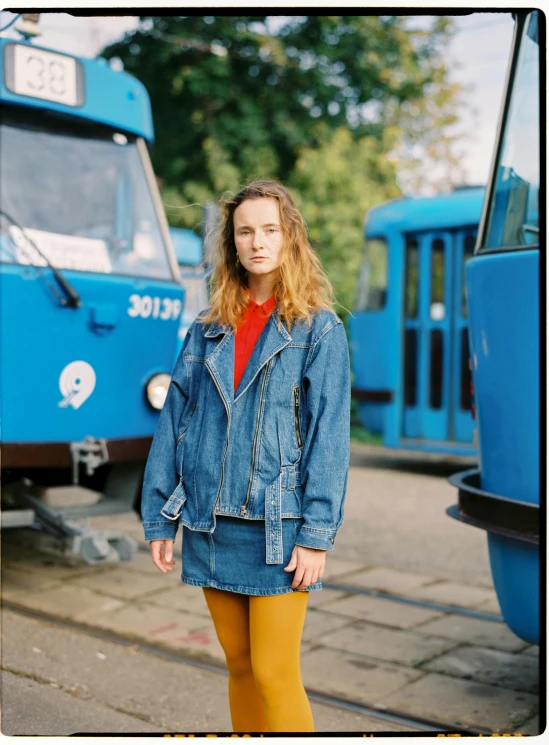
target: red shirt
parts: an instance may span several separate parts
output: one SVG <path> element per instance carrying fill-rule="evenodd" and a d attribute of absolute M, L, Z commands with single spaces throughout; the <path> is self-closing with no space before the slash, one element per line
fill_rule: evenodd
<path fill-rule="evenodd" d="M 274 295 L 260 305 L 255 302 L 248 293 L 249 299 L 249 305 L 243 318 L 235 333 L 234 385 L 235 393 L 239 384 L 247 364 L 255 345 L 277 302 Z"/>

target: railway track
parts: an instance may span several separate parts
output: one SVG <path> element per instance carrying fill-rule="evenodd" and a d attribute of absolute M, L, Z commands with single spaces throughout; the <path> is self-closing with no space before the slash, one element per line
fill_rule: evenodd
<path fill-rule="evenodd" d="M 505 623 L 502 615 L 489 613 L 461 607 L 397 595 L 388 592 L 361 587 L 343 583 L 322 581 L 323 588 L 346 591 L 351 594 L 363 594 L 368 596 L 381 598 L 401 603 L 452 614 L 457 615 L 496 622 Z M 150 550 L 148 544 L 140 543 L 138 546 L 139 551 L 149 554 Z M 180 551 L 173 551 L 174 558 L 183 559 Z"/>
<path fill-rule="evenodd" d="M 61 628 L 82 633 L 92 637 L 135 649 L 168 660 L 196 667 L 222 675 L 228 675 L 227 667 L 208 657 L 167 649 L 160 644 L 156 645 L 145 643 L 134 637 L 124 636 L 98 629 L 85 623 L 60 619 L 52 615 L 28 609 L 10 601 L 3 600 L 3 608 L 32 619 L 53 624 Z M 489 730 L 459 726 L 455 724 L 432 719 L 418 717 L 405 711 L 373 704 L 368 705 L 352 699 L 327 694 L 310 687 L 306 687 L 308 697 L 312 701 L 376 718 L 389 723 L 403 726 L 403 734 L 411 729 L 421 732 L 448 734 L 466 736 L 491 735 Z"/>
<path fill-rule="evenodd" d="M 410 605 L 468 617 L 502 623 L 504 623 L 504 619 L 501 615 L 450 605 L 401 596 L 386 592 L 335 582 L 323 582 L 323 588 L 328 589 L 340 590 L 355 594 L 363 594 L 372 597 L 382 598 Z"/>

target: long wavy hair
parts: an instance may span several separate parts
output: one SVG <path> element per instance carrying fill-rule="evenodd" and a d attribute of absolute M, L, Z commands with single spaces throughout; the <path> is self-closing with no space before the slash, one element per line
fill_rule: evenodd
<path fill-rule="evenodd" d="M 290 330 L 297 320 L 304 319 L 310 322 L 314 313 L 322 308 L 333 309 L 335 298 L 334 289 L 322 266 L 320 259 L 308 240 L 306 224 L 288 189 L 276 181 L 259 179 L 250 183 L 231 198 L 219 200 L 220 222 L 212 229 L 213 265 L 210 282 L 211 293 L 210 304 L 207 310 L 201 314 L 199 320 L 204 323 L 216 321 L 221 324 L 229 324 L 236 330 L 250 301 L 246 290 L 248 286 L 248 272 L 237 260 L 237 253 L 234 238 L 234 212 L 239 205 L 249 199 L 272 198 L 278 202 L 283 242 L 280 261 L 272 293 L 279 304 L 277 321 L 279 325 L 283 319 Z"/>

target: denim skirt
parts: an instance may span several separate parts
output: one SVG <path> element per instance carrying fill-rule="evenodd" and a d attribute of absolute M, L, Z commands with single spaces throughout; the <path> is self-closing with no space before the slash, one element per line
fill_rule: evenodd
<path fill-rule="evenodd" d="M 303 590 L 298 590 L 291 587 L 296 571 L 285 572 L 284 567 L 288 565 L 301 526 L 304 518 L 282 518 L 282 536 L 283 562 L 278 564 L 266 564 L 266 546 L 265 521 L 216 514 L 216 525 L 213 533 L 191 530 L 183 525 L 182 552 L 182 581 L 187 584 L 204 587 L 211 587 L 243 594 L 264 596 L 323 589 L 320 579 Z"/>

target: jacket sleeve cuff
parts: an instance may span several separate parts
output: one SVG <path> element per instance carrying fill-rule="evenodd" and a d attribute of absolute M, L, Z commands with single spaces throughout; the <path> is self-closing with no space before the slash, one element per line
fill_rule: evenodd
<path fill-rule="evenodd" d="M 333 550 L 336 533 L 336 531 L 329 531 L 310 528 L 302 526 L 298 534 L 296 541 L 296 545 L 300 545 L 305 547 L 322 550 Z"/>
<path fill-rule="evenodd" d="M 175 540 L 178 528 L 178 524 L 174 524 L 170 522 L 158 522 L 143 523 L 144 535 L 146 541 L 157 540 Z"/>

